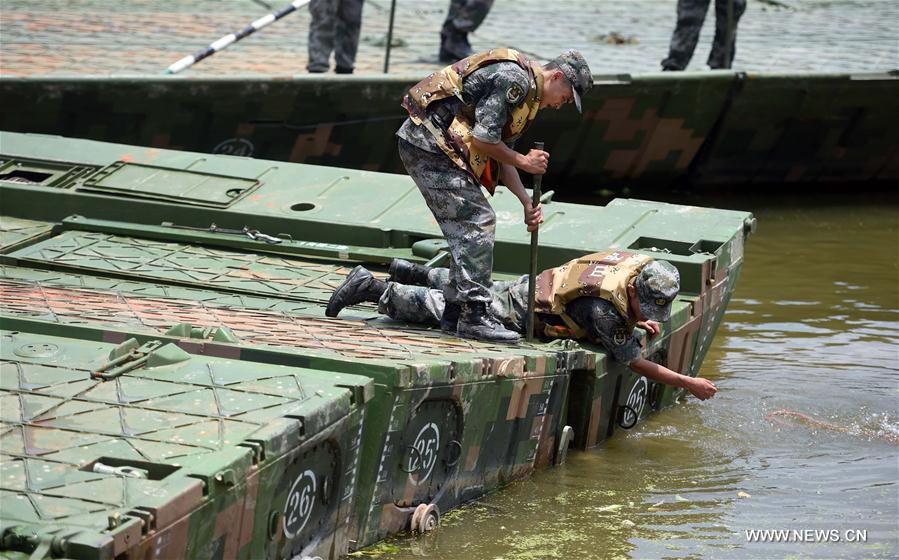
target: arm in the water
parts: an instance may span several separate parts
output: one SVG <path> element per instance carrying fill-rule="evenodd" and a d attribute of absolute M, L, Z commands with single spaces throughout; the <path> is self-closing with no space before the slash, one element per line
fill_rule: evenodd
<path fill-rule="evenodd" d="M 661 365 L 642 358 L 638 358 L 629 364 L 630 369 L 639 374 L 659 383 L 687 389 L 696 397 L 701 400 L 705 400 L 712 397 L 717 392 L 717 388 L 713 383 L 706 379 L 698 377 L 694 378 L 677 373 Z"/>

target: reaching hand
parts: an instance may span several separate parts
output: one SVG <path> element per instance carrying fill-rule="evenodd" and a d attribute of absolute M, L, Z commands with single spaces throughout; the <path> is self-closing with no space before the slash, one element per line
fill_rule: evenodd
<path fill-rule="evenodd" d="M 660 333 L 660 325 L 656 321 L 650 320 L 644 321 L 637 321 L 636 325 L 641 328 L 647 331 L 650 340 Z"/>
<path fill-rule="evenodd" d="M 711 382 L 705 378 L 697 377 L 695 378 L 691 378 L 691 382 L 686 387 L 695 397 L 701 400 L 707 400 L 716 394 L 718 388 Z"/>
<path fill-rule="evenodd" d="M 527 231 L 532 232 L 537 230 L 539 226 L 543 221 L 542 204 L 538 204 L 536 208 L 532 207 L 530 202 L 528 202 L 527 206 L 524 207 L 524 221 L 527 226 Z"/>
<path fill-rule="evenodd" d="M 528 173 L 541 175 L 546 173 L 549 157 L 549 153 L 541 150 L 531 149 L 528 154 L 524 156 L 524 162 L 518 167 L 522 170 Z"/>

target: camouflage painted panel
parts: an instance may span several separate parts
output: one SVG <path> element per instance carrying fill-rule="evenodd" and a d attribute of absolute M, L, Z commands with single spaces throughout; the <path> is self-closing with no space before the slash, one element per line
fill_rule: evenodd
<path fill-rule="evenodd" d="M 257 503 L 270 507 L 289 507 L 289 492 L 257 494 L 257 486 L 246 484 L 255 452 L 240 444 L 251 439 L 263 444 L 267 461 L 274 462 L 285 449 L 296 448 L 347 417 L 352 412 L 350 384 L 363 387 L 371 382 L 367 378 L 343 375 L 340 388 L 325 374 L 283 367 L 244 363 L 190 355 L 171 345 L 126 343 L 119 345 L 2 331 L 0 349 L 0 400 L 3 491 L 3 526 L 25 525 L 37 534 L 61 528 L 82 534 L 70 542 L 93 542 L 77 554 L 102 556 L 104 549 L 117 556 L 140 544 L 142 533 L 152 529 L 162 533 L 176 526 L 188 528 L 185 516 L 202 509 L 207 513 L 252 511 Z M 239 522 L 220 528 L 206 519 L 210 541 L 242 546 L 252 539 L 242 540 Z M 166 540 L 169 555 L 182 556 L 187 542 Z M 288 447 L 272 443 L 280 438 L 293 441 Z M 138 511 L 155 512 L 142 522 Z M 243 501 L 252 486 L 252 504 Z M 310 459 L 304 468 L 319 472 Z M 278 542 L 296 536 L 283 532 Z"/>
<path fill-rule="evenodd" d="M 899 181 L 899 130 L 895 125 L 899 120 L 899 105 L 894 101 L 899 95 L 899 79 L 895 76 L 798 76 L 784 77 L 752 75 L 741 86 L 721 124 L 722 128 L 697 166 L 696 180 L 704 184 L 721 184 L 737 182 L 772 183 L 847 181 Z"/>
<path fill-rule="evenodd" d="M 899 94 L 899 79 L 890 75 L 750 75 L 735 73 L 677 73 L 654 76 L 596 76 L 597 87 L 585 98 L 583 116 L 572 110 L 543 113 L 519 143 L 522 148 L 544 140 L 554 158 L 545 180 L 560 189 L 586 186 L 664 188 L 686 178 L 700 184 L 756 181 L 895 180 L 899 173 L 897 111 L 894 100 Z M 62 135 L 125 143 L 392 172 L 403 172 L 392 137 L 406 116 L 398 103 L 420 76 L 395 76 L 347 79 L 243 80 L 161 79 L 58 80 L 0 79 L 0 103 L 17 109 L 0 115 L 0 129 Z M 713 126 L 721 119 L 722 127 L 713 135 Z M 146 100 L 137 106 L 132 99 Z"/>

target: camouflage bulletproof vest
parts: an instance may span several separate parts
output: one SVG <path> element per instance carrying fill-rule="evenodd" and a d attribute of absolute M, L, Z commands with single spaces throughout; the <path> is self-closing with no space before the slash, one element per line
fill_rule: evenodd
<path fill-rule="evenodd" d="M 499 167 L 497 163 L 476 149 L 471 141 L 474 122 L 474 107 L 465 106 L 455 117 L 448 130 L 440 130 L 426 115 L 426 109 L 431 103 L 454 96 L 462 100 L 463 80 L 478 69 L 500 62 L 514 62 L 527 71 L 531 82 L 529 90 L 523 101 L 512 110 L 510 117 L 503 129 L 502 140 L 508 142 L 516 140 L 531 124 L 539 111 L 543 88 L 543 75 L 539 65 L 530 61 L 513 49 L 500 48 L 473 55 L 432 74 L 411 88 L 402 103 L 414 123 L 426 126 L 443 152 L 459 167 L 469 173 L 493 195 L 499 176 Z"/>
<path fill-rule="evenodd" d="M 586 338 L 586 331 L 574 322 L 565 312 L 567 303 L 581 297 L 597 297 L 611 302 L 626 320 L 629 316 L 627 287 L 633 278 L 654 259 L 646 256 L 625 251 L 608 251 L 590 254 L 569 261 L 561 266 L 543 271 L 536 280 L 535 311 L 538 313 L 559 316 L 566 326 L 562 327 L 544 324 L 543 333 L 552 338 Z M 628 319 L 628 328 L 632 329 L 633 325 Z"/>

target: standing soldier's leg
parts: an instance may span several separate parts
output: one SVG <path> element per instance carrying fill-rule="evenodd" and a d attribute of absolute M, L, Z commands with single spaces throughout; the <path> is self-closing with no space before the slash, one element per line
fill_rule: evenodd
<path fill-rule="evenodd" d="M 463 171 L 454 169 L 438 178 L 434 187 L 420 189 L 448 244 L 451 258 L 449 283 L 445 290 L 447 300 L 461 303 L 478 301 L 487 304 L 492 299 L 489 292 L 496 224 L 495 213 L 478 186 Z M 447 160 L 447 166 L 452 164 Z"/>
<path fill-rule="evenodd" d="M 441 46 L 439 56 L 442 61 L 451 62 L 464 58 L 472 54 L 472 50 L 467 37 L 468 33 L 475 31 L 481 24 L 486 17 L 493 4 L 493 0 L 451 0 L 448 14 L 441 31 Z"/>
<path fill-rule="evenodd" d="M 311 16 L 308 40 L 308 57 L 307 70 L 312 73 L 320 73 L 327 72 L 330 67 L 330 56 L 334 46 L 335 24 L 337 3 L 333 0 L 310 0 L 309 11 Z"/>
<path fill-rule="evenodd" d="M 683 70 L 689 63 L 695 49 L 710 0 L 678 0 L 677 11 L 677 23 L 671 39 L 668 57 L 662 61 L 662 70 Z"/>
<path fill-rule="evenodd" d="M 467 0 L 460 6 L 453 15 L 451 23 L 455 29 L 467 33 L 474 32 L 481 24 L 488 14 L 493 4 L 493 0 Z"/>
<path fill-rule="evenodd" d="M 735 53 L 737 26 L 738 21 L 745 11 L 746 5 L 746 0 L 715 0 L 716 29 L 712 47 L 708 60 L 709 67 L 713 69 L 731 69 Z M 730 18 L 728 14 L 729 3 L 731 3 L 730 10 Z M 727 29 L 730 21 L 730 30 Z"/>
<path fill-rule="evenodd" d="M 441 328 L 450 332 L 451 313 L 459 312 L 457 335 L 501 341 L 513 341 L 518 339 L 516 334 L 505 329 L 488 314 L 492 297 L 489 291 L 495 233 L 495 214 L 477 184 L 464 172 L 443 155 L 424 151 L 400 140 L 399 153 L 408 173 L 414 180 L 445 237 L 451 256 L 449 283 L 444 289 L 446 308 Z"/>
<path fill-rule="evenodd" d="M 364 0 L 339 0 L 336 29 L 335 59 L 336 65 L 335 72 L 339 74 L 349 74 L 353 72 L 355 60 L 359 42 L 363 5 Z"/>

